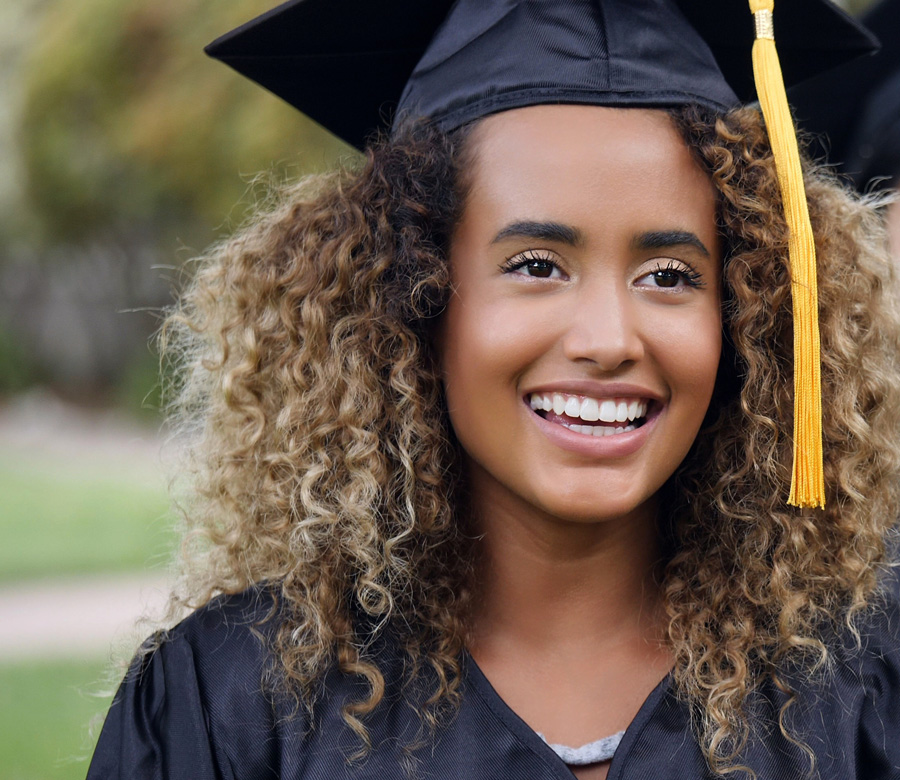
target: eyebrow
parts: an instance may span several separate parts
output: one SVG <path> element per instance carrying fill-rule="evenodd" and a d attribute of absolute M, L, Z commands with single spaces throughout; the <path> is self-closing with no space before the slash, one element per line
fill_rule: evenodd
<path fill-rule="evenodd" d="M 514 222 L 501 229 L 494 238 L 492 244 L 511 238 L 527 238 L 555 242 L 575 246 L 582 244 L 582 235 L 576 228 L 560 223 L 549 221 L 535 221 L 528 220 Z"/>
<path fill-rule="evenodd" d="M 575 228 L 558 222 L 525 220 L 511 223 L 500 230 L 491 242 L 497 243 L 510 238 L 527 238 L 561 243 L 573 246 L 577 246 L 583 243 L 582 234 Z M 662 230 L 642 233 L 632 241 L 634 248 L 645 250 L 662 249 L 679 246 L 688 246 L 696 249 L 708 258 L 712 255 L 697 235 L 689 231 L 679 230 Z"/>
<path fill-rule="evenodd" d="M 689 231 L 675 230 L 645 232 L 636 236 L 632 243 L 634 248 L 647 250 L 660 249 L 678 246 L 692 247 L 700 251 L 707 257 L 711 256 L 709 251 L 697 235 Z"/>

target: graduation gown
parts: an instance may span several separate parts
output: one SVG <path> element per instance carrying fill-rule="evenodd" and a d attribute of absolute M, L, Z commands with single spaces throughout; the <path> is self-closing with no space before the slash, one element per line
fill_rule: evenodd
<path fill-rule="evenodd" d="M 335 670 L 327 674 L 312 730 L 303 711 L 293 716 L 267 692 L 261 680 L 271 661 L 264 639 L 266 628 L 253 628 L 272 606 L 272 596 L 264 589 L 253 589 L 239 595 L 216 599 L 171 630 L 157 649 L 136 659 L 112 703 L 88 773 L 88 780 L 182 780 L 385 780 L 404 777 L 404 748 L 415 736 L 420 721 L 401 693 L 402 664 L 398 651 L 382 646 L 377 659 L 388 683 L 385 699 L 367 720 L 373 747 L 364 761 L 346 762 L 361 744 L 341 719 L 341 705 L 365 694 L 360 682 Z M 790 724 L 815 753 L 818 777 L 824 780 L 900 780 L 900 608 L 895 600 L 866 624 L 862 652 L 844 651 L 826 681 L 800 690 L 800 700 L 791 709 Z M 418 776 L 425 780 L 572 780 L 573 774 L 540 737 L 504 703 L 470 657 L 465 657 L 461 708 L 434 740 L 414 753 Z M 712 777 L 691 731 L 688 708 L 675 695 L 668 677 L 651 693 L 628 728 L 610 766 L 608 780 L 695 780 Z M 789 780 L 806 776 L 810 765 L 806 756 L 779 733 L 776 720 L 785 695 L 768 684 L 749 702 L 753 717 L 771 725 L 758 729 L 742 758 L 762 780 Z"/>

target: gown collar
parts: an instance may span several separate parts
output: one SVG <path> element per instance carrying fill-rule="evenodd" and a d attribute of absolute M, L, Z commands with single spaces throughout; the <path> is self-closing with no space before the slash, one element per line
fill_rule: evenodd
<path fill-rule="evenodd" d="M 466 651 L 463 656 L 463 669 L 467 685 L 484 703 L 502 727 L 513 735 L 519 743 L 533 753 L 549 771 L 549 776 L 557 780 L 573 780 L 574 776 L 568 767 L 541 737 L 507 705 L 493 687 L 472 656 Z M 640 738 L 642 733 L 673 688 L 673 672 L 669 672 L 649 694 L 626 729 L 610 765 L 607 780 L 616 780 L 620 777 L 631 750 Z"/>

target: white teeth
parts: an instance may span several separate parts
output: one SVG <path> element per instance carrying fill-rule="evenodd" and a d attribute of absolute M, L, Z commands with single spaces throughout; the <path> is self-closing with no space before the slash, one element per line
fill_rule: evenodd
<path fill-rule="evenodd" d="M 597 421 L 599 418 L 599 404 L 597 400 L 589 397 L 585 397 L 581 404 L 579 414 L 580 418 L 586 421 Z"/>
<path fill-rule="evenodd" d="M 585 435 L 597 437 L 609 436 L 632 431 L 636 429 L 636 426 L 632 425 L 621 427 L 580 425 L 564 423 L 564 427 L 575 432 Z"/>
<path fill-rule="evenodd" d="M 579 418 L 587 422 L 624 423 L 645 417 L 647 413 L 648 403 L 641 399 L 615 398 L 602 399 L 558 393 L 534 393 L 528 399 L 530 407 L 536 411 L 551 411 L 558 415 L 565 415 L 572 418 Z M 601 426 L 590 426 L 594 431 L 601 429 L 615 432 L 616 428 Z M 591 435 L 609 435 L 595 432 Z"/>
<path fill-rule="evenodd" d="M 605 422 L 616 422 L 617 406 L 615 400 L 607 399 L 602 401 L 599 406 L 599 420 Z"/>
<path fill-rule="evenodd" d="M 553 394 L 553 410 L 555 414 L 560 415 L 564 413 L 566 406 L 567 402 L 565 397 L 560 394 Z"/>

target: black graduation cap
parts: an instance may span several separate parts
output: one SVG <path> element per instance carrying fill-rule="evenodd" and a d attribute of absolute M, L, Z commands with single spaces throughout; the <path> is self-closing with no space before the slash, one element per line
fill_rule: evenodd
<path fill-rule="evenodd" d="M 749 53 L 755 36 L 746 0 L 418 0 L 290 0 L 211 43 L 205 51 L 277 95 L 348 142 L 362 149 L 370 132 L 407 113 L 431 116 L 447 130 L 494 111 L 537 103 L 570 102 L 602 105 L 665 106 L 694 102 L 720 109 L 755 99 Z M 787 83 L 795 83 L 876 48 L 877 41 L 830 0 L 782 0 L 774 17 L 780 58 Z"/>

